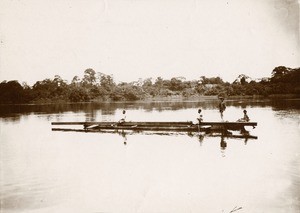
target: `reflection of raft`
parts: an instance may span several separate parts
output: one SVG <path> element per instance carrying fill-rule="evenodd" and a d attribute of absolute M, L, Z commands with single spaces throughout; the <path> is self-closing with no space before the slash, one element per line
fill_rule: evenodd
<path fill-rule="evenodd" d="M 210 131 L 216 132 L 222 132 L 226 133 L 228 131 L 232 130 L 237 131 L 246 132 L 245 126 L 252 126 L 254 129 L 257 124 L 256 122 L 202 122 L 197 124 L 193 124 L 190 120 L 190 122 L 126 122 L 122 123 L 110 122 L 52 122 L 52 125 L 83 125 L 84 130 L 124 130 L 147 131 L 170 131 L 193 132 L 212 132 Z M 58 130 L 56 127 L 51 130 Z"/>
<path fill-rule="evenodd" d="M 94 133 L 105 133 L 118 134 L 122 136 L 133 135 L 137 134 L 150 135 L 170 135 L 168 136 L 177 135 L 181 135 L 186 134 L 186 132 L 170 131 L 141 131 L 135 130 L 137 131 L 127 130 L 122 130 L 114 129 L 116 130 L 100 129 L 84 129 L 64 128 L 52 128 L 52 131 L 73 132 Z M 205 137 L 219 137 L 234 138 L 255 139 L 259 139 L 257 138 L 259 137 L 248 134 L 225 134 L 225 135 L 220 132 L 212 132 L 212 134 L 204 134 L 196 132 L 188 132 L 187 134 L 192 137 L 196 136 L 203 139 Z"/>

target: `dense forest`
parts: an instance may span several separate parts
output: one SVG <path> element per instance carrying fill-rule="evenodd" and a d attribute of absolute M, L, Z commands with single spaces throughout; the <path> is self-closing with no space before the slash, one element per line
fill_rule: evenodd
<path fill-rule="evenodd" d="M 249 77 L 243 74 L 239 75 L 233 83 L 225 82 L 219 77 L 214 77 L 208 78 L 202 75 L 198 80 L 188 81 L 181 77 L 175 77 L 168 80 L 159 77 L 154 80 L 152 78 L 142 79 L 131 83 L 122 82 L 117 84 L 114 80 L 112 76 L 97 72 L 90 68 L 85 70 L 82 78 L 75 76 L 70 83 L 63 79 L 57 75 L 52 79 L 46 79 L 36 82 L 32 87 L 25 83 L 20 84 L 18 81 L 4 81 L 0 83 L 0 104 L 6 104 L 29 103 L 46 103 L 69 102 L 106 101 L 125 101 L 148 100 L 160 98 L 172 98 L 191 99 L 203 96 L 212 96 L 221 95 L 226 97 L 239 96 L 250 96 L 265 97 L 275 94 L 293 94 L 300 95 L 300 68 L 290 68 L 283 66 L 275 67 L 271 73 L 271 77 L 257 80 L 253 80 Z"/>

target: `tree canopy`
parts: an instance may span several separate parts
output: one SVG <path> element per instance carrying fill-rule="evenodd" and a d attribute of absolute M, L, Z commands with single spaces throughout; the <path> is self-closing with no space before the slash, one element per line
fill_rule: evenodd
<path fill-rule="evenodd" d="M 164 79 L 160 76 L 154 80 L 150 78 L 133 82 L 124 82 L 116 83 L 112 75 L 101 73 L 89 68 L 84 71 L 82 79 L 78 76 L 74 76 L 70 84 L 58 75 L 55 75 L 53 79 L 48 78 L 36 82 L 32 87 L 25 83 L 20 84 L 18 81 L 3 81 L 0 85 L 0 104 L 34 103 L 45 102 L 58 102 L 56 101 L 71 102 L 104 101 L 130 101 L 143 100 L 158 97 L 177 97 L 188 98 L 201 96 L 205 95 L 209 96 L 213 95 L 232 96 L 255 95 L 266 96 L 273 94 L 295 94 L 300 95 L 300 68 L 289 68 L 284 66 L 274 67 L 271 73 L 271 77 L 255 81 L 245 74 L 240 74 L 233 83 L 225 82 L 219 77 L 209 77 L 202 76 L 197 80 L 188 81 L 182 77 L 174 77 L 170 79 Z"/>

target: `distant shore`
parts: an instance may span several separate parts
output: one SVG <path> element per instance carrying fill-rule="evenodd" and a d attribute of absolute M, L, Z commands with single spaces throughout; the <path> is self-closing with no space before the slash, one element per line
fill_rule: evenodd
<path fill-rule="evenodd" d="M 208 78 L 203 76 L 199 79 L 190 81 L 179 77 L 174 77 L 170 79 L 163 79 L 159 77 L 155 80 L 147 79 L 126 83 L 127 82 L 116 83 L 112 76 L 99 73 L 98 74 L 92 69 L 85 70 L 82 80 L 76 75 L 70 84 L 57 75 L 54 79 L 46 79 L 36 82 L 32 87 L 23 82 L 22 86 L 18 81 L 4 81 L 0 83 L 0 104 L 41 104 L 50 103 L 54 104 L 67 103 L 83 103 L 98 102 L 102 103 L 113 102 L 129 102 L 152 101 L 190 101 L 213 100 L 221 96 L 229 100 L 240 99 L 273 99 L 292 98 L 300 96 L 300 68 L 293 69 L 282 66 L 273 69 L 271 78 L 265 78 L 258 81 L 249 80 L 249 77 L 241 74 L 233 83 L 225 82 L 219 77 L 214 77 Z"/>

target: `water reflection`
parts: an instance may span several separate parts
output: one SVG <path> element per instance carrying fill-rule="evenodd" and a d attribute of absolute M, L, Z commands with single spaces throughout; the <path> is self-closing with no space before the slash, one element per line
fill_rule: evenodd
<path fill-rule="evenodd" d="M 6 212 L 110 212 L 137 212 L 184 212 L 188 209 L 197 212 L 228 212 L 240 206 L 247 212 L 299 212 L 300 173 L 299 146 L 299 104 L 289 100 L 290 107 L 283 101 L 227 100 L 226 114 L 233 120 L 240 117 L 241 108 L 247 107 L 252 121 L 258 121 L 258 128 L 251 130 L 251 134 L 259 136 L 259 140 L 249 137 L 240 138 L 235 134 L 228 137 L 220 134 L 161 132 L 146 132 L 114 131 L 108 132 L 86 132 L 82 129 L 71 132 L 52 132 L 50 122 L 55 121 L 94 121 L 118 120 L 118 115 L 124 109 L 128 110 L 128 116 L 134 120 L 151 121 L 171 121 L 185 121 L 197 116 L 197 109 L 201 107 L 205 120 L 220 119 L 216 102 L 172 103 L 148 103 L 90 104 L 29 106 L 0 110 L 1 141 L 0 146 L 1 158 L 4 163 L 0 170 L 4 176 L 0 176 L 0 192 L 1 208 Z"/>
<path fill-rule="evenodd" d="M 225 150 L 227 146 L 227 144 L 223 136 L 221 136 L 221 140 L 220 144 L 221 150 Z"/>
<path fill-rule="evenodd" d="M 123 141 L 124 145 L 127 145 L 127 136 L 125 135 L 127 135 L 125 131 L 123 129 L 120 135 L 124 138 L 123 139 L 124 143 Z"/>
<path fill-rule="evenodd" d="M 218 99 L 210 99 L 208 100 L 201 100 L 193 102 L 135 102 L 113 103 L 85 103 L 63 104 L 55 104 L 33 105 L 0 105 L 0 118 L 7 118 L 13 121 L 17 121 L 21 116 L 35 114 L 56 114 L 57 117 L 60 114 L 68 112 L 77 113 L 86 113 L 86 118 L 90 121 L 96 121 L 100 109 L 101 111 L 101 115 L 114 115 L 118 109 L 134 110 L 138 110 L 142 109 L 146 112 L 151 112 L 156 111 L 160 112 L 165 111 L 173 111 L 192 108 L 198 108 L 199 106 L 204 110 L 218 109 Z M 288 110 L 297 110 L 298 113 L 300 109 L 300 103 L 299 99 L 278 100 L 272 99 L 237 99 L 233 100 L 226 100 L 227 107 L 238 107 L 244 109 L 248 107 L 271 107 L 275 112 L 283 109 Z"/>
<path fill-rule="evenodd" d="M 123 144 L 126 145 L 128 144 L 128 137 L 126 136 L 135 135 L 151 135 L 170 136 L 174 136 L 185 135 L 190 137 L 191 138 L 197 138 L 199 143 L 201 147 L 202 146 L 205 140 L 205 138 L 220 138 L 220 146 L 221 150 L 225 151 L 227 148 L 227 142 L 224 140 L 227 138 L 236 139 L 236 141 L 244 141 L 245 146 L 249 140 L 255 140 L 259 137 L 248 134 L 247 135 L 239 134 L 233 134 L 225 135 L 222 133 L 215 132 L 211 133 L 195 132 L 181 132 L 159 131 L 143 131 L 119 130 L 117 129 L 113 130 L 109 130 L 89 129 L 91 130 L 83 129 L 77 129 L 57 128 L 53 128 L 52 131 L 71 132 L 97 133 L 102 134 L 116 134 L 120 136 L 123 140 Z"/>

